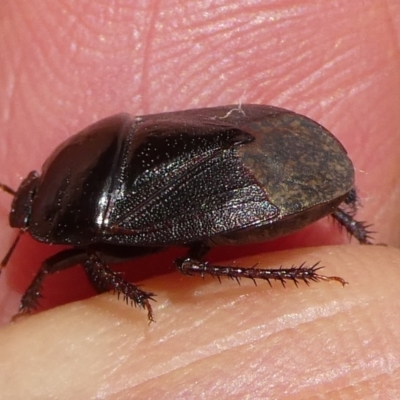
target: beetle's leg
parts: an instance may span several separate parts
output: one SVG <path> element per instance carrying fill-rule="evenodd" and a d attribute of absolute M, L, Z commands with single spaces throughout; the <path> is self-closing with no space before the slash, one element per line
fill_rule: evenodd
<path fill-rule="evenodd" d="M 201 252 L 205 248 L 196 245 L 189 251 L 189 257 L 178 259 L 175 262 L 178 270 L 185 275 L 199 275 L 203 277 L 207 274 L 220 279 L 221 275 L 238 281 L 242 278 L 254 280 L 259 279 L 266 280 L 271 286 L 271 280 L 275 280 L 279 281 L 284 285 L 286 281 L 291 280 L 297 285 L 300 280 L 307 284 L 311 281 L 323 281 L 333 280 L 345 285 L 346 283 L 342 278 L 334 276 L 328 277 L 317 273 L 323 267 L 319 267 L 317 263 L 310 267 L 302 265 L 298 267 L 271 269 L 247 268 L 213 265 L 207 262 L 200 261 L 200 257 L 194 257 L 199 248 Z"/>
<path fill-rule="evenodd" d="M 362 244 L 373 244 L 370 240 L 371 238 L 372 231 L 368 230 L 369 225 L 362 221 L 358 221 L 354 219 L 352 215 L 339 207 L 332 215 L 335 220 L 338 221 L 340 225 L 344 227 L 350 235 L 354 237 Z"/>
<path fill-rule="evenodd" d="M 358 221 L 354 219 L 354 215 L 357 209 L 357 195 L 355 189 L 352 189 L 349 193 L 344 203 L 351 209 L 348 213 L 344 208 L 340 207 L 332 213 L 333 218 L 342 226 L 344 227 L 351 236 L 356 238 L 361 244 L 373 244 L 370 240 L 371 238 L 372 231 L 367 229 L 371 226 L 362 221 Z"/>
<path fill-rule="evenodd" d="M 147 309 L 149 321 L 153 321 L 152 310 L 148 300 L 153 300 L 154 294 L 143 291 L 126 281 L 117 273 L 113 271 L 105 264 L 100 259 L 96 253 L 86 249 L 78 248 L 73 248 L 62 251 L 44 261 L 40 269 L 30 285 L 22 297 L 18 314 L 14 318 L 31 312 L 38 306 L 38 302 L 40 298 L 44 279 L 49 275 L 63 270 L 79 264 L 83 264 L 86 274 L 96 290 L 102 291 L 115 290 L 119 294 L 123 294 L 126 301 L 130 300 L 136 305 Z"/>
<path fill-rule="evenodd" d="M 40 269 L 30 285 L 22 297 L 18 313 L 14 318 L 32 311 L 38 306 L 38 301 L 41 296 L 43 282 L 47 275 L 55 273 L 73 266 L 83 262 L 87 257 L 86 251 L 83 249 L 75 249 L 69 249 L 62 251 L 47 259 L 43 263 Z"/>
<path fill-rule="evenodd" d="M 129 301 L 136 306 L 147 309 L 149 322 L 153 322 L 154 320 L 151 306 L 149 300 L 154 300 L 155 294 L 141 290 L 141 289 L 125 280 L 120 273 L 114 271 L 100 259 L 96 252 L 92 252 L 83 264 L 87 275 L 90 281 L 95 288 L 100 291 L 106 291 L 113 290 L 118 293 L 118 297 L 122 294 L 124 300 L 128 303 Z"/>

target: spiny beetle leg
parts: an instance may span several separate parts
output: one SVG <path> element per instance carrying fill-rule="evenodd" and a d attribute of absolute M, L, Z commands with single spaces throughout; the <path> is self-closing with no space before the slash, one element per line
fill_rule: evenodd
<path fill-rule="evenodd" d="M 366 225 L 365 222 L 355 220 L 352 215 L 341 208 L 339 208 L 332 213 L 333 218 L 342 226 L 346 229 L 350 236 L 354 237 L 358 240 L 360 244 L 373 244 L 370 240 L 373 232 L 367 229 L 371 226 L 370 225 Z"/>
<path fill-rule="evenodd" d="M 87 258 L 86 251 L 82 249 L 68 249 L 58 253 L 44 261 L 41 267 L 30 285 L 22 297 L 18 313 L 12 318 L 14 319 L 22 315 L 28 314 L 37 308 L 39 300 L 42 290 L 43 282 L 47 276 L 71 267 L 83 261 Z"/>
<path fill-rule="evenodd" d="M 345 228 L 351 237 L 355 237 L 359 242 L 361 244 L 373 244 L 370 240 L 373 232 L 367 229 L 372 225 L 368 225 L 364 222 L 358 221 L 354 219 L 358 206 L 358 198 L 357 194 L 356 189 L 352 189 L 347 195 L 347 197 L 344 202 L 345 206 L 344 207 L 338 207 L 332 214 L 333 218 L 343 227 Z"/>
<path fill-rule="evenodd" d="M 175 261 L 178 270 L 185 275 L 199 275 L 203 277 L 209 275 L 219 278 L 223 276 L 239 281 L 243 277 L 254 281 L 254 284 L 256 279 L 266 280 L 271 285 L 271 280 L 276 280 L 285 285 L 286 281 L 292 281 L 297 285 L 301 280 L 307 284 L 311 281 L 317 282 L 322 281 L 337 281 L 343 285 L 348 283 L 341 278 L 334 276 L 329 277 L 317 273 L 323 267 L 319 267 L 317 263 L 309 267 L 302 265 L 298 267 L 271 269 L 246 268 L 227 266 L 219 266 L 210 264 L 207 262 L 203 262 L 190 258 L 180 259 Z"/>
<path fill-rule="evenodd" d="M 128 303 L 129 301 L 136 306 L 147 310 L 149 323 L 154 322 L 152 308 L 149 301 L 154 299 L 155 294 L 141 290 L 136 286 L 130 283 L 123 278 L 121 274 L 110 269 L 108 265 L 103 262 L 95 252 L 92 252 L 83 265 L 89 279 L 93 286 L 99 291 L 105 291 L 114 290 L 118 296 L 122 295 L 125 302 Z"/>

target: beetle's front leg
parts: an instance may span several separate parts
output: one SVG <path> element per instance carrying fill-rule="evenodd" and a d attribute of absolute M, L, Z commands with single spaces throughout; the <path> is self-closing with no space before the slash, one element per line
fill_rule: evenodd
<path fill-rule="evenodd" d="M 239 281 L 242 278 L 251 279 L 255 284 L 257 279 L 266 280 L 271 286 L 271 280 L 275 280 L 280 281 L 284 286 L 286 281 L 292 281 L 297 285 L 300 280 L 307 284 L 311 281 L 337 281 L 343 285 L 348 283 L 341 278 L 334 276 L 329 277 L 317 273 L 323 267 L 319 267 L 317 263 L 309 267 L 304 266 L 304 263 L 298 267 L 272 269 L 248 268 L 244 268 L 238 267 L 213 265 L 207 262 L 200 261 L 200 257 L 193 257 L 198 250 L 200 254 L 204 254 L 206 247 L 197 245 L 191 249 L 187 258 L 180 258 L 175 261 L 178 270 L 185 275 L 199 275 L 203 277 L 206 275 L 210 275 L 219 279 L 223 276 Z"/>
<path fill-rule="evenodd" d="M 19 310 L 17 314 L 12 318 L 14 319 L 19 316 L 29 313 L 37 308 L 42 289 L 43 283 L 47 275 L 53 274 L 62 270 L 69 268 L 82 262 L 87 258 L 86 251 L 83 249 L 73 248 L 75 249 L 69 249 L 62 251 L 47 259 L 43 263 L 37 274 L 28 288 L 25 292 L 21 299 Z"/>
<path fill-rule="evenodd" d="M 83 265 L 86 273 L 90 281 L 95 288 L 100 291 L 107 291 L 112 290 L 118 293 L 118 297 L 122 294 L 124 300 L 128 303 L 129 301 L 136 306 L 147 309 L 149 322 L 154 322 L 152 309 L 149 300 L 154 300 L 155 294 L 141 290 L 136 286 L 125 280 L 120 273 L 113 271 L 108 265 L 104 263 L 96 253 L 92 252 L 84 263 Z"/>

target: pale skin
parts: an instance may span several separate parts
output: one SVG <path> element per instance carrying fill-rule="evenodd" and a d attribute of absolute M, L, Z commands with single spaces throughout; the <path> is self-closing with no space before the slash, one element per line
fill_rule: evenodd
<path fill-rule="evenodd" d="M 341 276 L 350 283 L 344 288 L 333 282 L 281 286 L 247 282 L 239 286 L 234 282 L 184 277 L 175 272 L 158 276 L 173 269 L 171 260 L 183 252 L 178 250 L 121 267 L 134 283 L 143 279 L 142 287 L 157 294 L 157 302 L 153 304 L 156 323 L 148 325 L 145 312 L 126 305 L 110 293 L 95 297 L 79 268 L 65 272 L 47 281 L 41 310 L 49 310 L 6 324 L 18 307 L 18 300 L 43 259 L 56 251 L 24 237 L 0 279 L 0 314 L 4 325 L 0 331 L 0 385 L 3 398 L 200 398 L 321 398 L 370 398 L 378 393 L 383 398 L 398 398 L 400 385 L 399 302 L 400 285 L 399 182 L 400 93 L 399 42 L 400 5 L 395 1 L 363 3 L 342 1 L 331 7 L 327 1 L 312 9 L 283 1 L 279 9 L 228 1 L 203 9 L 196 3 L 118 1 L 119 9 L 104 3 L 84 1 L 10 1 L 1 1 L 0 86 L 1 182 L 15 188 L 31 169 L 39 169 L 49 152 L 64 139 L 95 120 L 122 111 L 140 114 L 239 102 L 272 104 L 306 114 L 326 126 L 342 141 L 355 165 L 357 185 L 362 203 L 358 218 L 373 223 L 374 241 L 390 246 L 360 246 L 346 237 L 328 218 L 287 239 L 243 249 L 225 249 L 214 253 L 214 261 L 269 268 L 322 261 L 324 274 Z M 11 196 L 0 193 L 0 221 L 1 233 L 0 254 L 6 253 L 16 232 L 6 227 Z"/>

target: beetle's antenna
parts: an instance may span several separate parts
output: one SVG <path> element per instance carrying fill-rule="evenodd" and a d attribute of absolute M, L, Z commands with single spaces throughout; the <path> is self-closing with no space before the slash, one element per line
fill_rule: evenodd
<path fill-rule="evenodd" d="M 0 267 L 0 275 L 2 271 L 2 270 L 7 264 L 19 241 L 22 231 L 20 231 L 7 253 L 1 262 Z M 14 196 L 16 195 L 16 191 L 15 191 L 7 185 L 0 183 L 0 190 L 1 190 Z"/>
<path fill-rule="evenodd" d="M 0 189 L 14 196 L 16 195 L 16 191 L 15 191 L 11 188 L 8 186 L 4 184 L 1 184 L 0 182 Z"/>
<path fill-rule="evenodd" d="M 5 256 L 2 261 L 0 265 L 0 275 L 2 270 L 5 266 L 6 266 L 10 258 L 16 247 L 23 232 L 22 229 L 18 234 L 16 238 Z"/>

